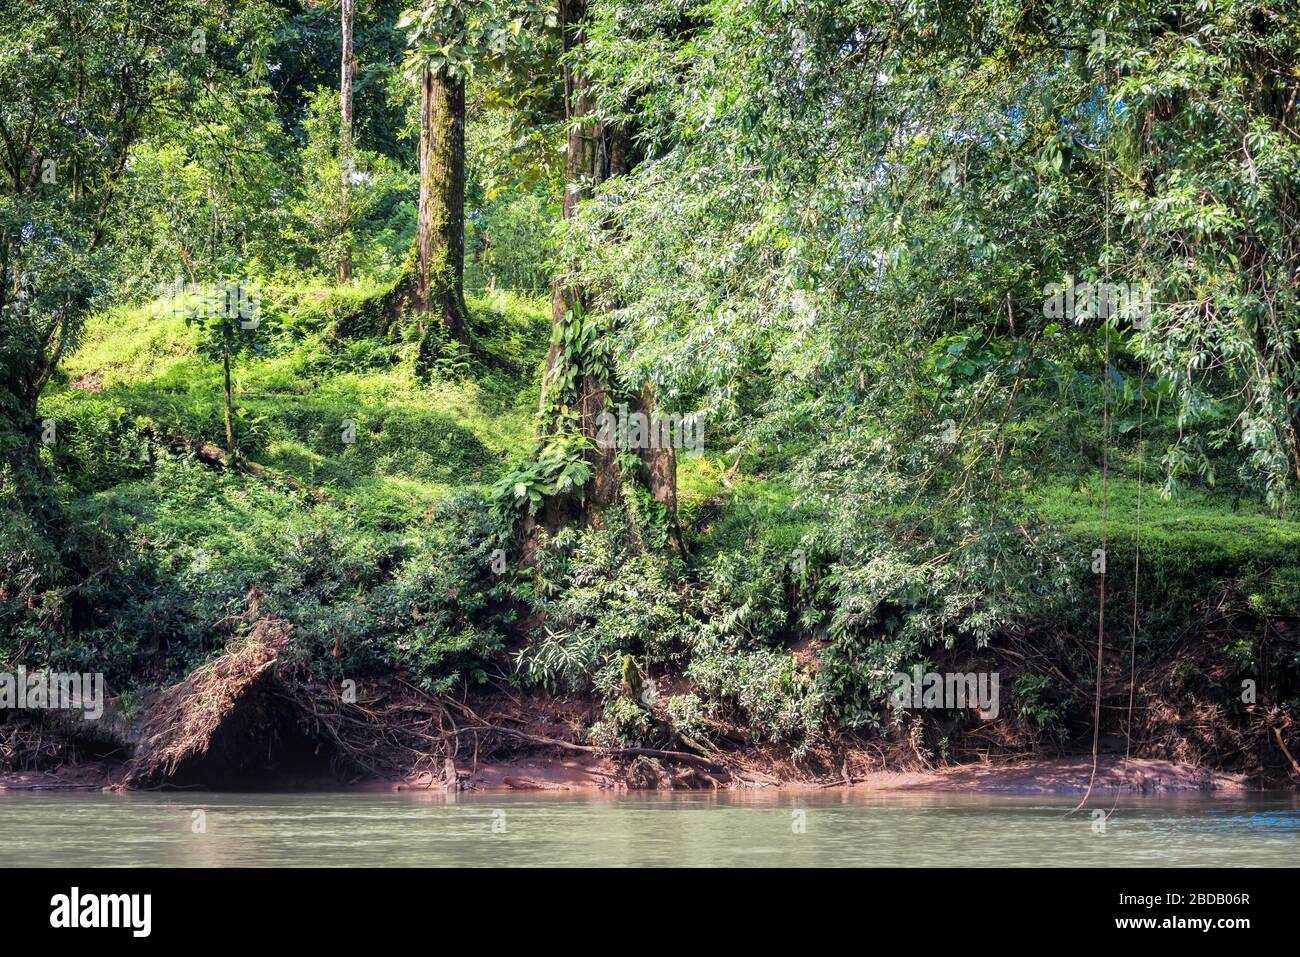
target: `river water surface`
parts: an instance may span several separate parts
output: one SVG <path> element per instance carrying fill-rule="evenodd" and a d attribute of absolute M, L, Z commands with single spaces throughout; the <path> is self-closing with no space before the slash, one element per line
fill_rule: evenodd
<path fill-rule="evenodd" d="M 244 794 L 170 793 L 162 794 L 0 793 L 0 866 L 524 866 L 653 865 L 676 866 L 956 866 L 1045 865 L 1116 866 L 1294 866 L 1300 863 L 1300 801 L 1295 794 L 1231 798 L 1120 798 L 1109 818 L 1113 796 L 1094 797 L 1085 810 L 1069 815 L 1078 797 L 830 792 L 566 794 L 472 793 L 449 797 L 440 793 Z"/>

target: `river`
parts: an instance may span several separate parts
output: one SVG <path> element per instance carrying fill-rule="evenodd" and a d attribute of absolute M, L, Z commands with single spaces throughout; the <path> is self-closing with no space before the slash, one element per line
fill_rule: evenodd
<path fill-rule="evenodd" d="M 451 797 L 438 793 L 222 794 L 198 793 L 0 793 L 0 866 L 367 866 L 704 865 L 877 866 L 882 865 L 1279 866 L 1300 864 L 1300 798 L 1293 794 L 1242 797 L 1120 798 L 1107 819 L 1114 797 L 1102 796 L 1076 815 L 1068 813 L 1078 797 L 847 792 L 469 793 Z"/>

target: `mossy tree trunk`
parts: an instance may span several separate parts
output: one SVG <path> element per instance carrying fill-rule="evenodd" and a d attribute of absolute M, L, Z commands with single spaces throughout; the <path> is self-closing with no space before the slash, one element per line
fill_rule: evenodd
<path fill-rule="evenodd" d="M 566 182 L 562 216 L 570 219 L 579 203 L 590 197 L 596 184 L 630 171 L 631 137 L 627 128 L 602 122 L 597 116 L 586 78 L 567 61 L 564 70 L 565 104 L 568 127 Z M 586 456 L 593 476 L 579 491 L 549 497 L 537 518 L 526 522 L 525 539 L 531 539 L 539 527 L 551 532 L 571 523 L 599 524 L 601 511 L 619 500 L 621 480 L 616 459 L 619 449 L 598 445 L 599 418 L 605 412 L 618 413 L 610 394 L 612 384 L 581 369 L 577 384 L 577 411 L 582 432 L 592 445 Z M 675 452 L 671 447 L 634 449 L 642 463 L 637 477 L 666 508 L 676 543 L 682 545 L 676 522 Z M 546 360 L 540 404 L 542 434 L 553 434 L 559 426 L 556 413 L 558 383 L 562 378 L 563 346 L 554 334 Z M 576 310 L 589 315 L 593 309 L 591 292 L 557 278 L 552 287 L 552 333 Z M 565 54 L 585 42 L 586 0 L 561 0 L 560 9 Z M 654 413 L 654 392 L 646 385 L 624 399 L 629 412 Z"/>
<path fill-rule="evenodd" d="M 465 89 L 463 79 L 451 77 L 438 70 L 425 68 L 421 80 L 421 132 L 419 150 L 419 202 L 416 247 L 411 299 L 417 312 L 437 322 L 449 338 L 464 342 L 467 311 L 463 291 L 464 255 L 465 123 Z M 422 343 L 421 360 L 429 358 Z"/>
<path fill-rule="evenodd" d="M 340 201 L 342 205 L 344 242 L 338 265 L 337 278 L 340 284 L 348 282 L 352 277 L 351 208 L 351 196 L 353 164 L 352 152 L 353 110 L 352 80 L 355 69 L 355 58 L 353 54 L 353 20 L 354 0 L 341 0 L 340 126 L 339 156 L 340 162 Z"/>
<path fill-rule="evenodd" d="M 234 463 L 236 459 L 233 422 L 233 395 L 230 354 L 228 350 L 223 353 L 224 397 L 224 420 L 226 435 L 226 446 L 230 464 Z"/>

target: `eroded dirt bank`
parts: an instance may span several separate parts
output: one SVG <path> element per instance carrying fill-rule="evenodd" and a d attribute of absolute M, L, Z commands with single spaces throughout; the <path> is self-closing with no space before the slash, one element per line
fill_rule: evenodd
<path fill-rule="evenodd" d="M 1131 793 L 1235 793 L 1292 785 L 1300 773 L 1282 778 L 1214 770 L 1209 762 L 1101 754 L 1094 774 L 1092 757 L 987 757 L 976 763 L 930 764 L 920 750 L 882 740 L 845 738 L 794 751 L 755 742 L 745 727 L 715 720 L 701 738 L 673 732 L 670 723 L 658 720 L 647 738 L 660 746 L 599 746 L 589 735 L 598 714 L 590 697 L 497 689 L 459 697 L 427 695 L 398 676 L 370 679 L 346 690 L 316 681 L 291 659 L 281 657 L 289 631 L 287 623 L 258 615 L 257 602 L 250 601 L 251 629 L 238 643 L 156 696 L 133 721 L 98 723 L 92 736 L 83 728 L 32 717 L 0 727 L 0 788 L 13 791 L 116 787 L 235 791 L 373 789 L 515 790 L 842 789 L 1027 794 Z"/>
<path fill-rule="evenodd" d="M 1020 794 L 1082 794 L 1087 790 L 1091 767 L 1089 755 L 994 764 L 958 765 L 923 771 L 876 770 L 844 780 L 822 782 L 766 776 L 762 779 L 731 779 L 720 783 L 720 787 L 793 790 L 898 792 L 919 791 Z M 601 757 L 573 756 L 542 750 L 457 769 L 457 787 L 465 790 L 530 792 L 700 788 L 699 780 L 674 781 L 671 772 L 652 777 L 647 769 L 639 779 L 624 763 Z M 1244 775 L 1195 767 L 1169 761 L 1102 756 L 1099 762 L 1092 793 L 1154 795 L 1184 793 L 1244 794 L 1263 787 Z M 56 770 L 0 773 L 0 790 L 17 792 L 32 791 L 93 790 L 118 786 L 126 773 L 126 765 L 102 760 Z M 367 780 L 349 784 L 319 780 L 299 783 L 297 788 L 338 790 L 344 788 L 372 791 L 446 789 L 444 778 L 421 771 L 395 780 Z"/>
<path fill-rule="evenodd" d="M 1089 755 L 998 764 L 958 765 L 924 771 L 875 770 L 846 781 L 819 782 L 799 779 L 733 781 L 727 786 L 792 790 L 937 791 L 946 792 L 1026 794 L 1083 794 L 1088 788 L 1091 766 Z M 629 788 L 628 782 L 626 769 L 607 759 L 578 759 L 538 754 L 485 764 L 461 776 L 460 786 L 479 790 L 570 791 Z M 1093 793 L 1120 794 L 1220 793 L 1238 794 L 1261 788 L 1244 775 L 1199 768 L 1158 759 L 1130 759 L 1102 756 L 1093 785 Z M 367 789 L 418 789 L 443 786 L 442 782 L 419 777 L 395 782 L 370 782 Z"/>

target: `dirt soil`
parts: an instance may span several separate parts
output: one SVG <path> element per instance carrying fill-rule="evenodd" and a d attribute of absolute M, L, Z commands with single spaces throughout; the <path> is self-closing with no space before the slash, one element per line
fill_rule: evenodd
<path fill-rule="evenodd" d="M 712 721 L 709 742 L 661 737 L 666 746 L 597 749 L 586 732 L 597 716 L 592 701 L 579 696 L 497 690 L 460 698 L 428 696 L 397 676 L 362 683 L 354 702 L 343 702 L 336 689 L 297 679 L 292 667 L 279 668 L 278 653 L 287 635 L 288 624 L 260 615 L 261 596 L 250 592 L 246 638 L 157 697 L 146 716 L 129 765 L 71 751 L 59 767 L 53 760 L 10 762 L 9 767 L 43 767 L 48 771 L 0 772 L 0 790 L 59 790 L 113 786 L 245 790 L 390 790 L 551 791 L 727 789 L 910 791 L 1023 794 L 1083 794 L 1090 784 L 1092 757 L 992 758 L 934 768 L 921 767 L 903 751 L 887 752 L 870 744 L 844 742 L 801 755 L 753 741 L 744 729 Z M 1238 793 L 1261 789 L 1264 777 L 1208 769 L 1209 761 L 1101 755 L 1091 790 L 1103 794 Z M 124 744 L 112 757 L 132 750 Z"/>
<path fill-rule="evenodd" d="M 851 785 L 840 781 L 823 784 L 785 780 L 733 783 L 732 787 L 802 790 L 917 791 L 1019 794 L 1083 794 L 1087 788 L 1091 765 L 1088 755 L 1000 764 L 961 765 L 926 771 L 873 771 L 853 778 Z M 457 769 L 460 785 L 465 790 L 498 791 L 556 791 L 583 792 L 625 789 L 630 786 L 625 765 L 603 758 L 544 749 Z M 1101 757 L 1093 794 L 1165 794 L 1188 793 L 1243 794 L 1259 788 L 1245 775 L 1214 771 L 1162 760 Z M 0 790 L 31 791 L 93 789 L 112 786 L 122 779 L 123 765 L 98 760 L 53 772 L 0 772 Z M 426 773 L 391 781 L 366 781 L 355 786 L 361 791 L 438 790 L 444 788 L 441 778 Z M 671 787 L 671 782 L 659 781 L 654 787 Z"/>
<path fill-rule="evenodd" d="M 1021 794 L 1082 794 L 1087 790 L 1091 767 L 1091 757 L 1080 756 L 1000 764 L 962 765 L 927 771 L 875 771 L 852 778 L 852 785 L 837 781 L 826 784 L 784 780 L 760 783 L 748 782 L 734 786 L 799 790 L 920 791 Z M 475 769 L 460 769 L 461 787 L 474 790 L 573 791 L 609 790 L 627 787 L 624 770 L 616 763 L 603 759 L 538 754 L 482 764 Z M 1093 794 L 1165 794 L 1194 792 L 1239 795 L 1259 788 L 1245 775 L 1222 772 L 1156 759 L 1129 759 L 1102 756 L 1093 786 Z M 440 781 L 424 777 L 363 785 L 370 790 L 415 790 L 443 787 Z"/>
<path fill-rule="evenodd" d="M 125 771 L 125 763 L 96 760 L 77 765 L 66 765 L 53 772 L 35 771 L 0 772 L 0 791 L 38 791 L 97 790 L 113 786 L 123 778 Z"/>
<path fill-rule="evenodd" d="M 1091 759 L 1088 755 L 1000 764 L 954 766 L 920 773 L 878 771 L 854 786 L 870 790 L 914 790 L 983 793 L 1038 794 L 1054 793 L 1083 794 L 1087 791 L 1091 769 Z M 1101 756 L 1092 793 L 1127 793 L 1160 794 L 1188 792 L 1240 793 L 1256 789 L 1246 775 L 1211 770 L 1159 759 L 1129 759 Z"/>

